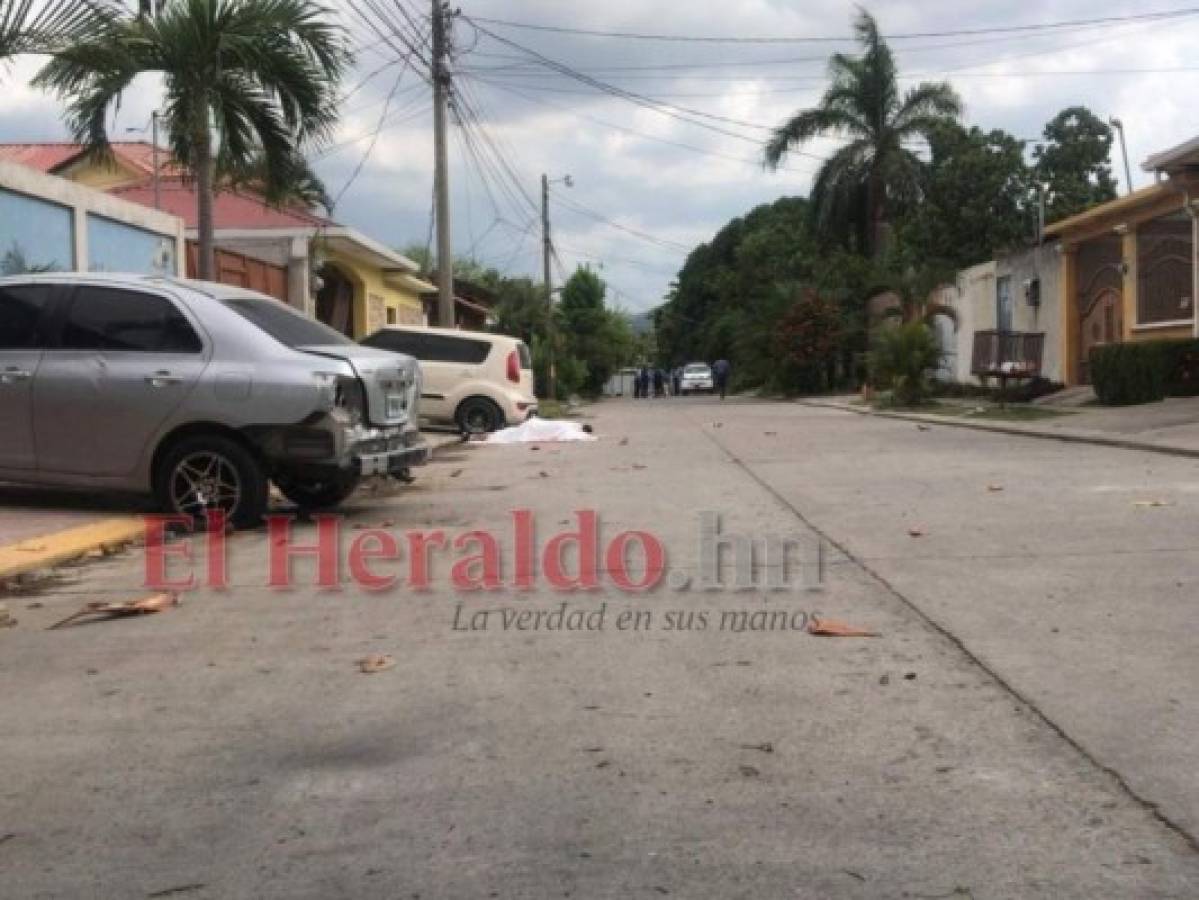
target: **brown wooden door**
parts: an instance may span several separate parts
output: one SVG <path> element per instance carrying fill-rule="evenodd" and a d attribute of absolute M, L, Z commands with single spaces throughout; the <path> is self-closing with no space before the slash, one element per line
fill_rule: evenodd
<path fill-rule="evenodd" d="M 1121 293 L 1112 289 L 1106 289 L 1092 299 L 1089 307 L 1083 310 L 1081 322 L 1081 345 L 1082 383 L 1090 384 L 1089 362 L 1091 349 L 1098 346 L 1120 342 L 1123 334 L 1122 321 L 1122 311 L 1123 303 Z"/>

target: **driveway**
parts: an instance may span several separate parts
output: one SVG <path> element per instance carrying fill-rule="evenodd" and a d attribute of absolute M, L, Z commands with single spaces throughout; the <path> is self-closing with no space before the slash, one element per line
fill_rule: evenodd
<path fill-rule="evenodd" d="M 229 589 L 186 592 L 178 608 L 150 617 L 43 630 L 88 600 L 144 595 L 142 558 L 134 555 L 100 561 L 38 595 L 7 598 L 19 626 L 0 631 L 0 673 L 5 727 L 0 733 L 0 858 L 7 897 L 402 898 L 550 897 L 825 898 L 1192 897 L 1199 893 L 1193 727 L 1195 656 L 1189 612 L 1199 573 L 1194 542 L 1199 465 L 1185 460 L 874 419 L 793 405 L 701 399 L 611 402 L 591 408 L 596 444 L 456 448 L 441 455 L 413 489 L 348 510 L 342 549 L 377 527 L 400 537 L 402 559 L 341 566 L 335 590 L 317 588 L 317 559 L 296 559 L 290 590 L 265 588 L 270 554 L 285 549 L 281 532 L 238 535 L 229 545 Z M 541 567 L 530 590 L 518 590 L 519 521 L 533 522 L 541 547 L 595 510 L 605 552 L 620 532 L 646 532 L 663 545 L 670 574 L 652 594 L 620 589 L 654 575 L 639 557 L 599 553 L 597 590 L 563 594 Z M 702 512 L 719 513 L 724 536 L 794 541 L 805 563 L 827 541 L 823 591 L 700 590 Z M 462 549 L 432 553 L 427 590 L 365 591 L 363 574 L 413 574 L 411 532 L 440 530 Z M 486 564 L 452 565 L 485 546 L 484 530 L 502 547 L 501 591 L 464 593 L 453 586 L 484 579 Z M 802 630 L 811 614 L 880 633 L 877 638 L 814 637 Z M 767 555 L 750 572 L 756 579 L 792 577 Z M 365 675 L 355 663 L 371 654 L 389 655 L 395 666 Z M 291 538 L 315 544 L 316 523 L 296 523 Z M 202 543 L 195 546 L 194 571 L 205 573 Z"/>

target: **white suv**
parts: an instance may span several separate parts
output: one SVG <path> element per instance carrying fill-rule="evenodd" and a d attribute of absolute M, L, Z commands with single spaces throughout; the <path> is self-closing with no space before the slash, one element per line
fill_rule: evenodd
<path fill-rule="evenodd" d="M 714 392 L 715 384 L 712 370 L 706 363 L 690 363 L 683 369 L 680 391 L 683 395 L 694 392 L 705 392 L 710 393 Z"/>
<path fill-rule="evenodd" d="M 406 354 L 419 360 L 423 378 L 420 415 L 435 424 L 452 424 L 466 433 L 485 433 L 523 422 L 538 412 L 534 392 L 531 355 L 527 346 L 517 338 L 489 333 L 413 326 L 387 326 L 363 339 L 364 346 Z"/>

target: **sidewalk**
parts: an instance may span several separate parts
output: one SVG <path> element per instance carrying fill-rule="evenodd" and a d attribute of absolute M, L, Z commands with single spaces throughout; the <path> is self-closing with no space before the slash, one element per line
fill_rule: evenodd
<path fill-rule="evenodd" d="M 1073 407 L 1058 417 L 1029 422 L 987 420 L 973 420 L 967 416 L 871 409 L 860 402 L 856 396 L 801 400 L 804 405 L 838 409 L 858 414 L 900 419 L 936 425 L 1022 435 L 1035 438 L 1087 443 L 1199 458 L 1199 398 L 1170 398 L 1162 402 L 1130 407 L 1107 407 L 1091 406 Z M 1036 409 L 1053 409 L 1052 405 L 1038 405 Z M 974 406 L 968 400 L 959 405 Z"/>
<path fill-rule="evenodd" d="M 144 515 L 156 511 L 151 498 L 132 495 L 64 491 L 0 483 L 0 581 L 63 564 L 93 554 L 98 554 L 142 540 L 145 532 Z M 450 433 L 425 433 L 434 455 L 443 448 L 460 442 L 460 436 Z"/>

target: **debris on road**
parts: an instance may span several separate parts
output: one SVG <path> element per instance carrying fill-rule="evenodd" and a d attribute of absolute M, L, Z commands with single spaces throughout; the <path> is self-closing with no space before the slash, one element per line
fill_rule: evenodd
<path fill-rule="evenodd" d="M 11 616 L 5 604 L 0 604 L 0 629 L 3 629 L 15 627 L 19 622 Z"/>
<path fill-rule="evenodd" d="M 987 490 L 994 493 L 999 492 L 1003 492 L 1005 489 L 1003 485 L 995 484 L 990 484 L 987 486 Z"/>
<path fill-rule="evenodd" d="M 909 528 L 908 533 L 910 537 L 917 538 L 922 537 L 926 534 L 922 528 L 916 526 Z"/>
<path fill-rule="evenodd" d="M 879 632 L 864 629 L 839 621 L 828 619 L 814 618 L 808 626 L 808 633 L 813 636 L 830 637 L 881 637 Z"/>
<path fill-rule="evenodd" d="M 931 426 L 927 425 L 919 424 L 917 426 L 917 430 L 922 432 L 926 432 L 931 431 Z"/>
<path fill-rule="evenodd" d="M 396 664 L 395 659 L 389 655 L 375 654 L 371 654 L 357 661 L 361 672 L 365 674 L 373 674 L 385 671 L 393 668 Z"/>
<path fill-rule="evenodd" d="M 90 602 L 77 612 L 50 626 L 47 630 L 54 630 L 85 617 L 96 616 L 103 616 L 111 618 L 130 617 L 158 613 L 179 605 L 179 596 L 174 593 L 159 593 L 137 600 L 113 602 Z"/>
<path fill-rule="evenodd" d="M 744 750 L 755 751 L 766 753 L 774 753 L 774 748 L 772 742 L 764 742 L 757 744 L 744 744 L 740 745 L 740 749 Z"/>
<path fill-rule="evenodd" d="M 460 468 L 451 472 L 449 476 L 451 478 L 457 478 L 463 474 L 464 469 Z"/>
<path fill-rule="evenodd" d="M 740 774 L 745 777 L 757 777 L 761 775 L 760 770 L 753 766 L 747 765 L 741 765 L 739 768 Z"/>
<path fill-rule="evenodd" d="M 1165 508 L 1173 505 L 1171 502 L 1157 499 L 1152 500 L 1146 500 L 1134 501 L 1133 506 L 1137 508 Z"/>
<path fill-rule="evenodd" d="M 591 426 L 583 423 L 565 420 L 551 420 L 532 418 L 520 425 L 497 431 L 478 440 L 473 440 L 471 444 L 498 445 L 529 443 L 580 442 L 595 441 Z"/>
<path fill-rule="evenodd" d="M 620 446 L 627 446 L 629 443 L 629 438 L 626 437 L 621 439 L 619 443 Z"/>

